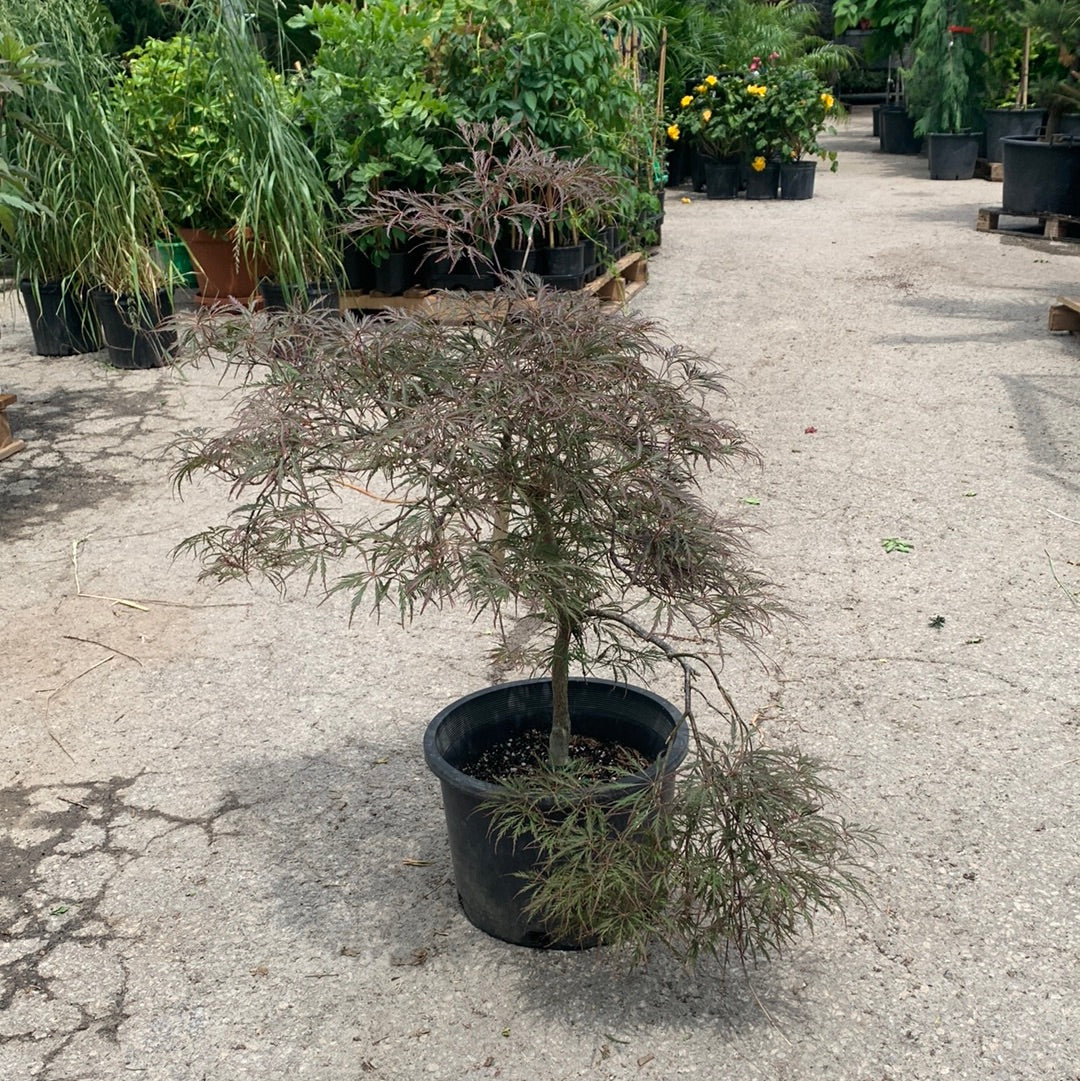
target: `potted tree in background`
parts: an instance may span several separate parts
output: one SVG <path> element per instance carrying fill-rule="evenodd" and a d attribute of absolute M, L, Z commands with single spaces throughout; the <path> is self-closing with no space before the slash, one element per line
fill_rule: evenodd
<path fill-rule="evenodd" d="M 981 68 L 983 57 L 975 41 L 966 6 L 961 0 L 926 0 L 921 13 L 915 44 L 915 58 L 906 80 L 909 113 L 915 120 L 915 135 L 928 138 L 928 160 L 931 179 L 946 180 L 971 179 L 974 175 L 980 139 L 974 128 L 982 95 Z"/>
<path fill-rule="evenodd" d="M 1048 59 L 1040 50 L 1032 48 L 1032 27 L 1026 12 L 1026 0 L 994 0 L 972 11 L 976 31 L 987 42 L 986 81 L 986 106 L 982 115 L 986 159 L 991 162 L 1002 162 L 1001 139 L 1008 137 L 1037 134 L 1047 120 L 1046 109 L 1032 105 L 1032 79 L 1033 61 L 1036 78 Z"/>
<path fill-rule="evenodd" d="M 914 132 L 914 121 L 906 108 L 906 86 L 905 67 L 911 60 L 911 50 L 924 0 L 836 0 L 833 8 L 835 33 L 841 34 L 852 27 L 865 26 L 873 31 L 866 48 L 869 58 L 887 59 L 889 67 L 889 89 L 886 103 L 881 106 L 879 114 L 879 134 L 881 150 L 886 153 L 903 154 L 919 154 L 922 141 Z"/>
<path fill-rule="evenodd" d="M 1057 74 L 1039 88 L 1039 98 L 1049 111 L 1045 131 L 1041 136 L 1016 136 L 1002 139 L 1003 183 L 1002 201 L 1004 210 L 1019 215 L 1057 214 L 1080 215 L 1080 143 L 1062 131 L 1067 111 L 1080 104 L 1080 4 L 1077 0 L 1036 0 L 1025 7 L 1025 15 L 1034 29 L 1053 46 L 1059 63 Z"/>
<path fill-rule="evenodd" d="M 244 302 L 255 296 L 260 270 L 252 245 L 236 233 L 236 222 L 243 193 L 239 160 L 233 142 L 231 93 L 212 72 L 210 38 L 180 34 L 166 41 L 151 39 L 125 56 L 125 71 L 115 88 L 115 100 L 129 139 L 139 152 L 159 195 L 170 227 L 183 239 L 195 265 L 198 287 L 196 303 L 210 305 L 232 298 Z"/>
<path fill-rule="evenodd" d="M 700 468 L 752 460 L 753 452 L 738 429 L 708 412 L 724 389 L 706 361 L 668 342 L 651 322 L 631 313 L 606 313 L 589 297 L 515 281 L 493 294 L 467 294 L 468 317 L 452 326 L 421 310 L 355 325 L 310 313 L 258 314 L 195 327 L 195 356 L 241 367 L 248 388 L 229 431 L 183 442 L 177 483 L 206 471 L 229 480 L 243 504 L 227 522 L 191 538 L 183 547 L 202 554 L 206 573 L 223 579 L 262 572 L 283 586 L 292 572 L 317 583 L 338 562 L 337 589 L 352 595 L 354 608 L 387 606 L 407 619 L 431 605 L 458 600 L 504 629 L 515 616 L 532 615 L 538 633 L 515 653 L 545 675 L 490 688 L 448 706 L 428 725 L 424 754 L 441 782 L 457 887 L 468 919 L 495 936 L 530 946 L 618 943 L 640 954 L 659 939 L 690 960 L 734 946 L 745 956 L 785 945 L 818 906 L 831 907 L 859 891 L 853 846 L 862 835 L 823 808 L 827 790 L 818 764 L 796 751 L 764 747 L 740 721 L 718 684 L 709 652 L 754 641 L 775 608 L 768 586 L 752 567 L 742 526 L 702 503 L 694 480 Z M 679 707 L 625 683 L 666 658 L 681 666 L 687 683 Z M 722 713 L 720 732 L 705 722 L 702 695 L 713 698 Z M 524 757 L 523 773 L 499 764 Z"/>
<path fill-rule="evenodd" d="M 312 34 L 319 46 L 298 81 L 300 115 L 341 213 L 347 218 L 384 192 L 428 192 L 435 188 L 459 109 L 453 87 L 438 85 L 438 67 L 433 58 L 433 44 L 447 20 L 440 5 L 404 7 L 389 0 L 379 0 L 359 7 L 345 1 L 306 6 L 289 23 Z M 408 229 L 352 233 L 345 245 L 345 270 L 350 288 L 396 296 L 413 284 L 421 254 L 409 244 Z"/>

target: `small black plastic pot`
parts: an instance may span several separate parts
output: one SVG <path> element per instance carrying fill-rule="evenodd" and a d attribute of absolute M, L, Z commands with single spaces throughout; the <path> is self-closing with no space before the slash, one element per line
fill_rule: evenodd
<path fill-rule="evenodd" d="M 385 254 L 384 259 L 373 268 L 373 291 L 389 296 L 401 295 L 410 286 L 412 276 L 408 251 L 392 251 Z"/>
<path fill-rule="evenodd" d="M 904 155 L 914 155 L 920 153 L 922 146 L 922 139 L 914 134 L 915 122 L 903 106 L 893 105 L 882 106 L 879 116 L 880 138 L 881 150 L 885 153 Z"/>
<path fill-rule="evenodd" d="M 513 944 L 538 948 L 579 948 L 593 941 L 556 941 L 544 925 L 526 917 L 524 910 L 529 898 L 522 891 L 521 874 L 535 866 L 535 853 L 527 840 L 497 841 L 491 832 L 491 815 L 484 805 L 499 793 L 499 786 L 470 777 L 460 769 L 479 754 L 522 731 L 550 729 L 552 704 L 551 680 L 533 679 L 492 686 L 460 699 L 443 709 L 430 723 L 424 737 L 425 762 L 440 781 L 455 882 L 464 914 L 475 927 L 494 937 Z M 645 772 L 618 783 L 596 788 L 598 800 L 612 800 L 653 782 L 662 767 L 666 783 L 673 784 L 673 775 L 688 751 L 688 735 L 678 708 L 651 692 L 607 679 L 570 679 L 569 695 L 572 731 L 604 741 L 614 741 L 643 753 L 654 762 Z"/>
<path fill-rule="evenodd" d="M 41 356 L 65 356 L 95 352 L 101 347 L 98 321 L 83 291 L 61 282 L 41 282 L 36 285 L 27 279 L 19 282 L 20 291 L 29 320 L 34 343 L 35 354 Z"/>
<path fill-rule="evenodd" d="M 740 162 L 738 158 L 708 159 L 705 163 L 705 187 L 706 198 L 712 200 L 725 200 L 734 199 L 738 194 L 740 183 Z"/>
<path fill-rule="evenodd" d="M 584 242 L 572 245 L 550 246 L 545 250 L 545 271 L 542 277 L 545 283 L 557 289 L 575 290 L 582 288 L 585 283 L 585 247 Z"/>
<path fill-rule="evenodd" d="M 927 136 L 928 164 L 930 178 L 934 180 L 969 180 L 973 178 L 978 154 L 980 135 L 976 133 L 931 133 Z"/>
<path fill-rule="evenodd" d="M 585 268 L 584 277 L 585 283 L 591 282 L 598 276 L 597 247 L 595 240 L 588 238 L 584 242 L 585 251 L 584 254 L 584 264 Z"/>
<path fill-rule="evenodd" d="M 433 288 L 445 290 L 460 290 L 470 292 L 492 291 L 496 284 L 496 275 L 486 264 L 476 264 L 466 259 L 452 261 L 444 256 L 433 256 L 428 263 L 428 283 Z"/>
<path fill-rule="evenodd" d="M 168 366 L 177 346 L 176 332 L 172 327 L 162 324 L 172 313 L 172 298 L 167 289 L 160 289 L 154 296 L 134 297 L 98 288 L 90 292 L 100 324 L 109 362 L 115 367 L 123 369 L 147 369 Z"/>
<path fill-rule="evenodd" d="M 502 274 L 523 273 L 533 274 L 537 273 L 540 265 L 540 253 L 535 247 L 526 249 L 500 246 L 496 248 L 495 253 L 498 265 Z"/>
<path fill-rule="evenodd" d="M 309 310 L 319 310 L 336 311 L 340 309 L 340 295 L 337 285 L 331 282 L 319 283 L 308 283 L 301 289 L 294 287 L 285 288 L 279 283 L 263 278 L 259 283 L 259 290 L 263 300 L 264 310 L 277 311 L 285 310 L 291 300 L 299 295 L 303 297 L 304 307 Z"/>
<path fill-rule="evenodd" d="M 695 149 L 692 151 L 690 165 L 691 185 L 694 192 L 700 193 L 706 190 L 706 170 L 708 161 L 715 160 Z"/>
<path fill-rule="evenodd" d="M 610 224 L 602 229 L 598 242 L 598 246 L 601 257 L 611 260 L 618 259 L 621 255 L 620 246 L 619 229 L 616 224 Z"/>
<path fill-rule="evenodd" d="M 347 237 L 344 246 L 342 261 L 345 278 L 345 283 L 348 289 L 360 292 L 368 292 L 374 288 L 375 276 L 375 268 L 367 251 L 360 247 L 355 238 Z"/>
<path fill-rule="evenodd" d="M 763 169 L 759 170 L 748 167 L 745 175 L 746 191 L 746 198 L 750 200 L 769 200 L 778 198 L 780 178 L 780 163 L 776 161 L 767 161 Z"/>
<path fill-rule="evenodd" d="M 813 198 L 817 162 L 813 160 L 799 160 L 797 161 L 782 161 L 779 169 L 780 199 L 785 200 L 805 200 Z"/>

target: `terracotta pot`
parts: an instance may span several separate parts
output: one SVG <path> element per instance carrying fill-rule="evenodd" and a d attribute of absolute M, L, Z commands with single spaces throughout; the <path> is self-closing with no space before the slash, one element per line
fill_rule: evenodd
<path fill-rule="evenodd" d="M 257 286 L 259 279 L 267 274 L 267 269 L 256 255 L 237 260 L 234 244 L 234 231 L 214 231 L 199 229 L 178 229 L 190 253 L 198 285 L 196 303 L 207 306 L 234 300 L 245 304 L 258 295 Z"/>

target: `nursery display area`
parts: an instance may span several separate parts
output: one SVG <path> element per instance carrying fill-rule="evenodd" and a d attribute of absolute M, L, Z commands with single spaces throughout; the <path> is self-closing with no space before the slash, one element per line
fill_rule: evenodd
<path fill-rule="evenodd" d="M 1045 300 L 1075 282 L 1075 246 L 1062 234 L 1017 237 L 971 227 L 994 182 L 938 183 L 920 155 L 891 153 L 867 103 L 842 108 L 832 74 L 857 58 L 813 35 L 817 5 L 750 2 L 626 4 L 549 0 L 514 3 L 242 5 L 0 0 L 0 242 L 13 276 L 0 283 L 0 809 L 0 1076 L 48 1081 L 482 1078 L 503 1081 L 870 1078 L 1072 1079 L 1078 1059 L 1080 948 L 1077 647 L 1080 612 L 1076 339 L 1046 333 Z M 983 74 L 995 52 L 992 38 L 927 0 L 906 33 Z M 1036 24 L 1017 27 L 1016 72 L 1064 54 Z M 879 1 L 858 15 L 872 37 L 901 6 Z M 914 128 L 920 55 L 901 61 Z"/>
<path fill-rule="evenodd" d="M 661 240 L 665 185 L 690 172 L 714 193 L 718 169 L 750 197 L 809 198 L 819 134 L 839 112 L 823 78 L 851 61 L 846 52 L 815 38 L 817 15 L 809 5 L 705 4 L 612 6 L 555 0 L 404 5 L 384 0 L 273 7 L 251 18 L 234 0 L 195 0 L 183 9 L 155 9 L 155 23 L 139 5 L 112 0 L 117 20 L 90 0 L 2 1 L 0 28 L 8 45 L 2 118 L 3 242 L 44 356 L 104 349 L 117 367 L 166 364 L 177 348 L 174 334 L 159 324 L 171 312 L 175 288 L 195 286 L 197 304 L 283 304 L 296 297 L 328 307 L 381 310 L 446 290 L 484 291 L 510 272 L 527 271 L 556 289 L 583 289 L 620 301 L 646 278 L 644 254 Z"/>
<path fill-rule="evenodd" d="M 882 151 L 891 154 L 926 154 L 930 176 L 936 180 L 968 180 L 977 176 L 1003 182 L 1001 210 L 1015 217 L 1080 216 L 1080 127 L 1077 79 L 1080 70 L 1080 5 L 1073 0 L 1038 0 L 1020 5 L 1003 0 L 975 4 L 965 0 L 840 0 L 833 6 L 837 32 L 860 26 L 869 34 L 863 49 L 867 58 L 888 64 L 889 78 L 886 100 L 875 109 L 874 126 Z"/>

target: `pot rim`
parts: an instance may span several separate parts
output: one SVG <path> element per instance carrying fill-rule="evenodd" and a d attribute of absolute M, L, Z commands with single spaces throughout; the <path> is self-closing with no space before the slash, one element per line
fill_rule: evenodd
<path fill-rule="evenodd" d="M 490 685 L 454 700 L 437 713 L 427 726 L 423 740 L 424 757 L 429 768 L 441 782 L 450 784 L 457 790 L 480 799 L 490 798 L 504 790 L 504 786 L 474 778 L 451 765 L 438 748 L 438 732 L 449 716 L 467 704 L 492 695 L 511 691 L 515 688 L 552 683 L 549 677 L 539 677 Z M 570 677 L 571 688 L 588 684 L 604 686 L 648 700 L 672 720 L 672 731 L 665 754 L 654 761 L 644 770 L 628 776 L 623 780 L 593 786 L 589 789 L 599 795 L 617 791 L 629 783 L 656 780 L 660 767 L 672 762 L 676 767 L 685 757 L 689 744 L 688 727 L 681 711 L 672 702 L 649 690 L 606 677 Z"/>

